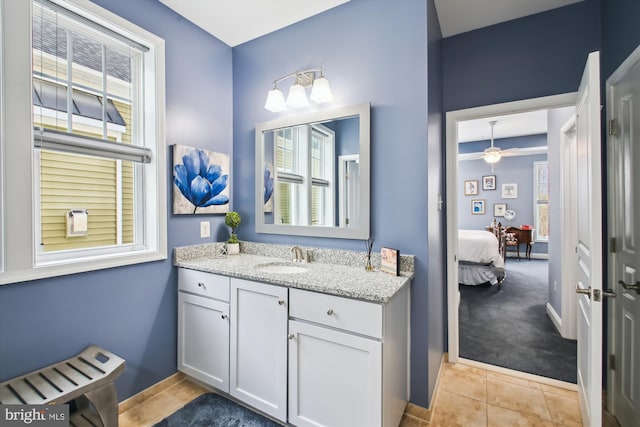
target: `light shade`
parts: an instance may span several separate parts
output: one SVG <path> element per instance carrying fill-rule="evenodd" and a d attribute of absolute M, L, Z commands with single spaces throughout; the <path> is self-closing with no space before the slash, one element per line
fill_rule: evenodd
<path fill-rule="evenodd" d="M 275 88 L 268 92 L 268 96 L 264 108 L 272 112 L 280 112 L 286 110 L 286 106 L 284 97 L 282 92 L 279 89 Z"/>
<path fill-rule="evenodd" d="M 483 158 L 487 163 L 494 164 L 498 162 L 501 159 L 502 155 L 500 148 L 496 147 L 490 147 L 492 148 L 488 148 L 484 151 L 484 155 Z"/>
<path fill-rule="evenodd" d="M 317 103 L 322 103 L 332 101 L 333 97 L 328 80 L 324 77 L 320 77 L 315 79 L 313 84 L 312 89 L 310 96 L 311 100 Z"/>
<path fill-rule="evenodd" d="M 306 106 L 309 104 L 304 87 L 301 85 L 296 83 L 290 87 L 286 103 L 289 107 L 296 108 Z"/>

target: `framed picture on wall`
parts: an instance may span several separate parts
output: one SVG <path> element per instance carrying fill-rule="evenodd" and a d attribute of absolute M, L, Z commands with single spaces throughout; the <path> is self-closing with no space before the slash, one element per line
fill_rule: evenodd
<path fill-rule="evenodd" d="M 464 182 L 464 192 L 465 196 L 474 195 L 478 195 L 479 191 L 478 190 L 478 180 L 467 180 L 465 181 Z"/>
<path fill-rule="evenodd" d="M 482 179 L 482 190 L 486 191 L 487 190 L 496 190 L 496 176 L 494 175 L 490 175 L 488 176 L 483 176 Z"/>
<path fill-rule="evenodd" d="M 512 198 L 514 199 L 518 197 L 518 185 L 515 183 L 512 183 L 508 184 L 502 184 L 502 198 Z"/>
<path fill-rule="evenodd" d="M 485 205 L 486 203 L 484 199 L 474 199 L 472 200 L 471 201 L 471 213 L 475 215 L 484 215 L 485 213 Z"/>
<path fill-rule="evenodd" d="M 507 205 L 503 203 L 497 203 L 495 204 L 494 205 L 494 216 L 497 217 L 504 217 Z"/>

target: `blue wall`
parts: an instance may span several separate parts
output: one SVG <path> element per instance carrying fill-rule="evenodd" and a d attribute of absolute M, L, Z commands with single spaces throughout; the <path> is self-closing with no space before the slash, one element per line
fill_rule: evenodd
<path fill-rule="evenodd" d="M 362 241 L 255 234 L 254 199 L 254 132 L 256 123 L 306 111 L 367 102 L 371 103 L 372 188 L 371 193 L 372 235 L 375 239 L 374 251 L 383 246 L 400 248 L 401 253 L 416 254 L 416 275 L 412 285 L 412 310 L 411 401 L 427 407 L 436 372 L 429 366 L 428 343 L 430 332 L 442 336 L 443 319 L 435 319 L 433 326 L 429 327 L 429 293 L 431 285 L 427 279 L 427 185 L 429 178 L 426 165 L 429 160 L 427 145 L 427 18 L 426 3 L 418 0 L 390 2 L 383 0 L 353 0 L 348 3 L 233 49 L 234 91 L 234 166 L 236 182 L 233 201 L 245 220 L 240 231 L 243 239 L 262 242 L 344 248 L 362 251 L 365 247 Z M 274 79 L 300 69 L 325 66 L 325 75 L 330 82 L 335 99 L 330 105 L 309 107 L 295 112 L 271 113 L 263 108 L 266 95 Z M 439 362 L 443 350 L 441 346 L 432 349 Z M 441 295 L 443 283 L 432 284 Z M 434 123 L 436 136 L 439 123 Z M 441 307 L 442 297 L 437 303 Z"/>
<path fill-rule="evenodd" d="M 0 381 L 44 366 L 72 356 L 91 344 L 97 344 L 125 358 L 127 363 L 125 372 L 116 382 L 119 399 L 124 399 L 176 372 L 176 331 L 177 307 L 176 278 L 171 259 L 164 261 L 17 284 L 0 286 Z M 231 49 L 161 4 L 156 0 L 93 0 L 97 4 L 166 39 L 166 70 L 167 142 L 196 146 L 232 154 L 232 88 Z M 212 234 L 229 235 L 222 216 L 174 216 L 170 214 L 168 220 L 168 245 L 170 255 L 173 247 L 204 242 L 199 237 L 199 220 L 212 220 Z M 167 169 L 169 173 L 168 212 L 171 212 L 171 149 L 167 148 Z"/>
<path fill-rule="evenodd" d="M 445 154 L 442 131 L 444 118 L 442 106 L 442 36 L 434 1 L 427 0 L 427 39 L 428 127 L 427 145 L 428 151 L 427 169 L 428 237 L 428 254 L 427 268 L 428 298 L 427 302 L 428 320 L 428 353 L 429 373 L 428 384 L 429 396 L 432 396 L 446 343 L 446 305 L 446 226 L 444 205 L 440 202 L 444 200 L 445 186 L 444 174 Z M 421 364 L 422 356 L 421 353 L 416 362 Z M 417 327 L 422 328 L 425 324 L 418 324 Z"/>
<path fill-rule="evenodd" d="M 576 91 L 578 87 L 588 53 L 600 49 L 601 44 L 600 19 L 600 0 L 588 0 L 569 6 L 443 39 L 443 102 L 445 111 L 449 111 L 516 100 L 520 100 Z"/>
<path fill-rule="evenodd" d="M 603 35 L 601 61 L 601 71 L 603 82 L 609 77 L 632 51 L 640 45 L 640 27 L 638 24 L 638 17 L 640 17 L 640 2 L 636 0 L 603 0 L 603 4 L 602 13 L 602 21 Z"/>
<path fill-rule="evenodd" d="M 547 154 L 526 156 L 506 157 L 496 164 L 492 173 L 489 165 L 483 159 L 463 161 L 459 162 L 458 179 L 460 190 L 458 194 L 458 220 L 459 228 L 482 230 L 491 223 L 494 217 L 494 204 L 499 203 L 507 204 L 506 208 L 512 210 L 516 213 L 516 218 L 509 223 L 502 217 L 495 217 L 497 221 L 505 225 L 521 226 L 523 224 L 534 225 L 533 180 L 533 161 L 547 161 Z M 518 197 L 514 199 L 503 199 L 501 193 L 502 184 L 516 183 L 518 187 Z M 477 180 L 479 191 L 478 196 L 464 196 L 464 180 Z M 471 200 L 480 199 L 485 200 L 485 215 L 471 214 Z M 483 175 L 496 175 L 496 190 L 482 190 L 482 179 Z M 547 243 L 537 242 L 532 246 L 532 252 L 547 254 Z M 524 245 L 521 249 L 521 255 Z"/>

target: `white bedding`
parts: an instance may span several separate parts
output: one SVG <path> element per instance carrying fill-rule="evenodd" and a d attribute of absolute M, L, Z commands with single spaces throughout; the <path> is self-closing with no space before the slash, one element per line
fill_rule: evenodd
<path fill-rule="evenodd" d="M 460 261 L 482 264 L 492 264 L 496 267 L 500 268 L 504 268 L 504 261 L 499 251 L 499 244 L 497 239 L 494 234 L 483 230 L 470 230 L 460 229 L 458 232 L 458 256 Z"/>
<path fill-rule="evenodd" d="M 458 283 L 465 285 L 477 285 L 488 283 L 495 285 L 500 285 L 505 275 L 505 265 L 504 260 L 499 251 L 499 244 L 497 239 L 494 234 L 483 230 L 458 230 L 458 255 L 459 259 L 458 278 Z"/>

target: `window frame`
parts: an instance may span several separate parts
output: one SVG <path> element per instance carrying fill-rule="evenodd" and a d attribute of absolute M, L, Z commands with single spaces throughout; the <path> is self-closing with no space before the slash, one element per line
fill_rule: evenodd
<path fill-rule="evenodd" d="M 545 239 L 540 237 L 539 230 L 540 232 L 540 223 L 539 208 L 542 204 L 547 206 L 547 230 L 549 227 L 549 202 L 548 198 L 549 194 L 549 190 L 547 187 L 547 200 L 542 200 L 539 198 L 538 187 L 538 170 L 543 164 L 547 169 L 547 181 L 548 179 L 548 161 L 533 161 L 533 203 L 534 231 L 535 235 L 534 240 L 536 242 L 545 243 L 549 243 L 549 236 Z M 550 185 L 548 181 L 546 185 Z"/>
<path fill-rule="evenodd" d="M 5 61 L 0 89 L 4 92 L 1 100 L 10 99 L 12 107 L 9 111 L 0 105 L 1 134 L 0 141 L 2 157 L 0 190 L 3 221 L 0 230 L 2 234 L 0 285 L 76 273 L 167 259 L 167 187 L 165 117 L 165 40 L 86 0 L 54 0 L 50 1 L 148 48 L 144 55 L 143 72 L 146 77 L 142 89 L 146 95 L 152 94 L 156 97 L 146 96 L 142 108 L 145 113 L 141 139 L 153 152 L 152 161 L 144 165 L 143 194 L 138 200 L 144 204 L 144 211 L 139 219 L 143 236 L 140 247 L 120 246 L 120 250 L 109 253 L 98 253 L 80 249 L 65 259 L 37 260 L 37 227 L 37 175 L 35 159 L 32 94 L 33 88 L 31 35 L 33 6 L 31 1 L 0 0 L 1 12 L 0 39 L 12 41 L 2 45 L 2 56 L 11 57 L 11 62 Z M 28 144 L 10 144 L 9 141 L 30 141 Z"/>

